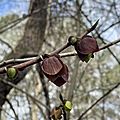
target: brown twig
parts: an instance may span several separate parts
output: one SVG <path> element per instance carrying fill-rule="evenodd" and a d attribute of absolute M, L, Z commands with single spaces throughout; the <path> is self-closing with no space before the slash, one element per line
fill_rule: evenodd
<path fill-rule="evenodd" d="M 22 70 L 27 67 L 34 64 L 39 62 L 42 61 L 41 57 L 36 57 L 33 59 L 22 63 L 12 66 L 13 67 L 19 70 Z M 48 54 L 50 55 L 59 54 L 60 52 L 67 48 L 71 45 L 68 40 L 67 43 L 62 46 L 58 49 L 56 50 L 51 53 Z M 87 34 L 95 29 L 98 23 L 98 20 L 95 24 L 82 35 L 81 34 L 81 38 L 85 36 L 83 35 L 87 35 Z M 6 67 L 5 69 L 6 66 L 2 68 L 0 68 L 0 74 L 1 74 L 6 72 Z M 5 63 L 1 63 L 1 66 L 6 63 L 4 62 Z M 8 63 L 12 62 L 14 61 L 10 61 Z"/>
<path fill-rule="evenodd" d="M 42 61 L 42 57 L 40 56 L 35 56 L 37 57 L 32 57 L 20 59 L 12 59 L 5 61 L 4 60 L 1 64 L 0 62 L 0 68 L 1 66 L 0 70 L 0 74 L 2 74 L 6 72 L 5 67 L 6 66 L 12 64 L 18 64 L 13 66 L 13 67 L 18 68 L 16 69 L 22 70 L 27 67 L 31 65 L 35 64 L 41 61 Z M 109 47 L 114 45 L 118 43 L 119 41 L 120 43 L 120 39 L 116 40 L 112 42 L 107 44 L 99 49 L 100 50 L 96 52 L 98 52 L 104 49 L 109 48 Z M 75 52 L 67 52 L 69 53 L 65 53 L 59 54 L 62 58 L 63 57 L 74 56 L 78 54 Z M 66 45 L 60 48 L 61 49 L 54 51 L 56 52 L 51 53 L 51 54 L 55 53 L 54 54 L 58 52 L 59 51 L 64 50 L 62 49 L 67 47 L 64 47 L 68 44 L 64 44 Z"/>

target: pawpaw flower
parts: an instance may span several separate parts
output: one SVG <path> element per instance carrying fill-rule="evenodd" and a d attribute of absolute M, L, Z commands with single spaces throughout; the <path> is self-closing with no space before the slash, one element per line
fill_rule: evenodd
<path fill-rule="evenodd" d="M 60 56 L 49 56 L 45 57 L 42 63 L 41 69 L 42 67 L 43 72 L 48 79 L 56 85 L 60 87 L 61 86 L 67 82 L 68 80 L 68 68 L 62 61 L 59 57 Z"/>
<path fill-rule="evenodd" d="M 76 41 L 74 36 L 71 36 L 69 39 L 70 42 L 74 42 L 71 44 L 73 44 L 78 55 L 81 61 L 82 59 L 83 63 L 84 61 L 87 62 L 89 61 L 89 59 L 94 57 L 93 53 L 99 51 L 99 49 L 96 39 L 91 36 L 87 35 L 85 36 L 81 39 L 82 38 L 77 38 L 76 36 Z"/>

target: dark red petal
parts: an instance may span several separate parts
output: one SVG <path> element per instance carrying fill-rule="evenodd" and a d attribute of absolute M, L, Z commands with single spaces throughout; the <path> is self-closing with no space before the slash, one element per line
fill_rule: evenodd
<path fill-rule="evenodd" d="M 55 81 L 52 81 L 55 85 L 59 87 L 66 83 L 66 82 L 62 77 L 58 77 Z"/>
<path fill-rule="evenodd" d="M 50 56 L 52 57 L 45 58 L 43 61 L 42 66 L 41 66 L 44 73 L 50 75 L 54 75 L 58 74 L 63 67 L 62 61 L 58 58 L 55 56 Z"/>
<path fill-rule="evenodd" d="M 88 54 L 93 53 L 99 50 L 97 42 L 93 37 L 89 36 L 85 36 L 85 37 L 76 43 L 75 47 L 76 51 L 77 51 L 82 54 Z"/>
<path fill-rule="evenodd" d="M 61 77 L 67 82 L 68 81 L 69 73 L 67 65 L 64 64 L 64 66 L 62 70 L 61 70 L 59 74 L 61 74 Z"/>
<path fill-rule="evenodd" d="M 56 85 L 60 87 L 61 86 L 67 82 L 68 80 L 69 75 L 68 68 L 64 63 L 64 66 L 61 71 L 60 71 L 55 79 L 51 80 L 51 82 L 52 82 Z"/>

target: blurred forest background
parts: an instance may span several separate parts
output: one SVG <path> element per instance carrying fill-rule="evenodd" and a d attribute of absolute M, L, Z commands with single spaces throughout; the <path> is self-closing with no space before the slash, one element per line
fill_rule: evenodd
<path fill-rule="evenodd" d="M 30 56 L 34 56 L 37 54 L 43 54 L 51 52 L 66 43 L 67 39 L 70 35 L 77 35 L 79 36 L 94 24 L 96 20 L 100 19 L 99 23 L 96 29 L 90 34 L 95 37 L 99 45 L 102 46 L 115 40 L 120 39 L 120 0 L 0 0 L 0 62 L 12 58 L 22 58 Z M 81 62 L 77 56 L 66 57 L 61 59 L 68 65 L 70 75 L 69 82 L 61 87 L 56 87 L 53 83 L 49 82 L 47 78 L 43 76 L 40 70 L 36 68 L 36 65 L 31 66 L 24 70 L 20 73 L 18 78 L 13 81 L 9 81 L 11 85 L 3 80 L 7 80 L 7 75 L 0 75 L 0 120 L 48 120 L 52 108 L 60 104 L 59 96 L 59 92 L 61 92 L 64 98 L 71 100 L 73 104 L 73 108 L 70 113 L 67 114 L 67 120 L 78 120 L 81 114 L 91 106 L 97 100 L 114 86 L 120 83 L 120 44 L 116 44 L 108 49 L 106 49 L 95 54 L 95 58 L 86 63 Z M 120 120 L 120 87 L 118 87 L 108 95 L 100 102 L 86 113 L 80 120 Z M 70 48 L 63 52 L 73 51 L 73 48 Z"/>

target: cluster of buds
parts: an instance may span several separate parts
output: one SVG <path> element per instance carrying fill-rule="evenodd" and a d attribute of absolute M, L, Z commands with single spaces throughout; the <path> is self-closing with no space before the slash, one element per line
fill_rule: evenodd
<path fill-rule="evenodd" d="M 59 55 L 55 55 L 49 56 L 51 55 L 45 55 L 41 66 L 42 66 L 42 69 L 46 77 L 52 82 L 56 85 L 60 87 L 61 86 L 67 82 L 68 80 L 68 74 L 69 74 L 67 65 L 64 64 L 60 58 L 60 56 Z M 70 36 L 68 40 L 68 43 L 71 45 L 73 45 L 80 59 L 80 60 L 84 62 L 84 61 L 87 62 L 92 58 L 94 57 L 94 52 L 100 51 L 99 50 L 99 49 L 96 39 L 91 36 L 86 35 L 86 36 L 82 37 L 84 38 L 79 38 L 74 36 Z"/>
<path fill-rule="evenodd" d="M 61 102 L 60 106 L 56 107 L 55 107 L 52 109 L 50 117 L 54 120 L 58 120 L 62 119 L 62 116 L 66 117 L 65 113 L 66 115 L 66 111 L 69 112 L 71 111 L 72 107 L 72 102 L 68 100 L 63 99 L 62 95 L 60 93 L 59 99 L 60 97 Z"/>
<path fill-rule="evenodd" d="M 94 57 L 93 53 L 99 51 L 99 49 L 96 39 L 91 36 L 87 35 L 81 38 L 73 36 L 70 36 L 68 40 L 71 45 L 73 45 L 80 59 L 80 60 L 84 62 L 84 61 L 87 62 L 89 61 L 89 59 Z"/>

